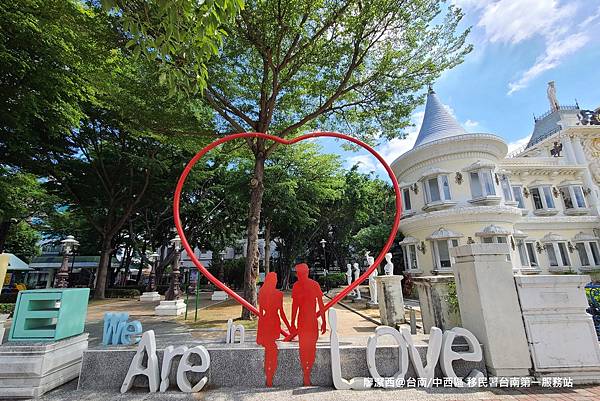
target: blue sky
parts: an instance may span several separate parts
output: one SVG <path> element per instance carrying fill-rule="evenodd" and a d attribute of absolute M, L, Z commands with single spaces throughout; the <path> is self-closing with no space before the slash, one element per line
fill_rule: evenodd
<path fill-rule="evenodd" d="M 454 4 L 462 8 L 465 14 L 464 27 L 473 26 L 469 40 L 475 47 L 463 64 L 443 74 L 434 87 L 440 99 L 468 132 L 489 132 L 505 137 L 511 150 L 526 142 L 533 129 L 533 114 L 540 115 L 549 109 L 546 93 L 547 81 L 555 80 L 559 104 L 572 105 L 577 100 L 582 108 L 594 109 L 600 106 L 600 0 L 451 0 Z M 377 149 L 389 163 L 399 155 L 412 148 L 423 114 L 423 106 L 414 111 L 412 119 L 416 127 L 408 129 L 408 138 L 382 144 Z M 374 159 L 362 152 L 351 155 L 345 154 L 348 165 L 359 161 L 363 171 L 379 171 Z M 326 151 L 334 151 L 329 143 L 325 145 Z"/>

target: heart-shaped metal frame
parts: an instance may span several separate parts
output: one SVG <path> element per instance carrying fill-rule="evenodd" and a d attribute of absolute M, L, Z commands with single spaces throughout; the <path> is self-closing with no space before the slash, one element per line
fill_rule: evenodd
<path fill-rule="evenodd" d="M 342 299 L 368 277 L 372 272 L 382 261 L 394 242 L 399 226 L 402 208 L 401 203 L 401 195 L 397 180 L 391 168 L 383 158 L 369 145 L 357 139 L 341 133 L 323 131 L 325 132 L 314 132 L 302 135 L 289 140 L 264 133 L 252 132 L 234 134 L 223 137 L 206 146 L 195 155 L 185 167 L 178 181 L 175 192 L 173 205 L 175 226 L 188 256 L 200 272 L 212 283 L 253 313 L 258 316 L 259 310 L 211 274 L 196 257 L 186 238 L 181 223 L 179 206 L 182 189 L 188 175 L 195 164 L 208 152 L 217 146 L 226 142 L 241 138 L 261 138 L 271 140 L 286 145 L 291 145 L 310 138 L 327 137 L 344 139 L 362 147 L 372 154 L 383 166 L 391 179 L 395 194 L 395 203 L 396 213 L 390 234 L 384 246 L 372 265 L 356 280 L 339 293 L 326 304 L 323 313 Z"/>

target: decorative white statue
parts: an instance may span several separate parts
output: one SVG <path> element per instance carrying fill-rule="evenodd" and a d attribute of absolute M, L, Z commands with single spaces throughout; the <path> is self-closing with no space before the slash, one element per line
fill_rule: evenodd
<path fill-rule="evenodd" d="M 352 266 L 349 262 L 347 265 L 347 270 L 345 274 L 347 279 L 347 284 L 350 285 L 352 281 Z"/>
<path fill-rule="evenodd" d="M 361 274 L 359 265 L 358 263 L 354 263 L 353 265 L 354 269 L 354 279 L 355 281 L 358 280 Z M 360 300 L 361 299 L 361 294 L 359 289 L 357 285 L 356 290 L 356 299 Z"/>
<path fill-rule="evenodd" d="M 548 82 L 547 94 L 550 105 L 552 111 L 556 111 L 559 110 L 559 104 L 557 98 L 556 92 L 555 83 L 554 81 L 549 81 L 551 82 Z"/>
<path fill-rule="evenodd" d="M 386 253 L 385 256 L 386 263 L 384 267 L 384 271 L 385 275 L 389 276 L 394 275 L 394 266 L 391 260 L 392 258 L 392 253 Z"/>
<path fill-rule="evenodd" d="M 378 304 L 377 295 L 377 284 L 375 278 L 378 274 L 378 270 L 375 268 L 369 276 L 369 289 L 371 301 L 369 302 L 372 304 Z M 368 266 L 371 267 L 374 263 L 374 259 L 368 250 L 365 254 Z"/>
<path fill-rule="evenodd" d="M 345 274 L 347 279 L 347 284 L 348 286 L 351 285 L 352 281 L 352 266 L 349 262 L 347 265 L 347 270 Z M 354 294 L 354 290 L 350 293 Z"/>

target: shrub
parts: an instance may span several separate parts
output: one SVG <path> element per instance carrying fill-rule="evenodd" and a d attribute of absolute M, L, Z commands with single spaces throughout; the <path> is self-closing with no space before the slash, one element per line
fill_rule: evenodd
<path fill-rule="evenodd" d="M 15 305 L 14 303 L 0 303 L 0 314 L 9 314 L 10 317 L 12 315 L 14 311 Z"/>
<path fill-rule="evenodd" d="M 318 281 L 321 286 L 324 287 L 328 286 L 330 288 L 334 288 L 342 286 L 347 284 L 346 274 L 342 273 L 331 273 L 326 276 L 322 276 L 318 277 Z M 327 280 L 327 286 L 325 281 L 325 280 Z"/>

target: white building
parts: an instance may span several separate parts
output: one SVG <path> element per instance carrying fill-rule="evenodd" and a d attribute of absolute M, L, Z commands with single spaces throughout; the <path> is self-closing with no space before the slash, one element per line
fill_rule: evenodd
<path fill-rule="evenodd" d="M 499 136 L 486 133 L 468 133 L 447 111 L 434 92 L 429 91 L 422 127 L 413 149 L 399 156 L 391 165 L 401 187 L 403 196 L 403 217 L 399 226 L 405 237 L 401 244 L 404 250 L 406 270 L 416 275 L 451 273 L 453 261 L 449 251 L 451 247 L 474 242 L 508 243 L 513 270 L 525 273 L 600 272 L 600 201 L 600 108 L 594 112 L 582 110 L 577 106 L 561 106 L 551 97 L 551 110 L 535 120 L 535 127 L 529 144 L 507 157 L 507 142 Z"/>

